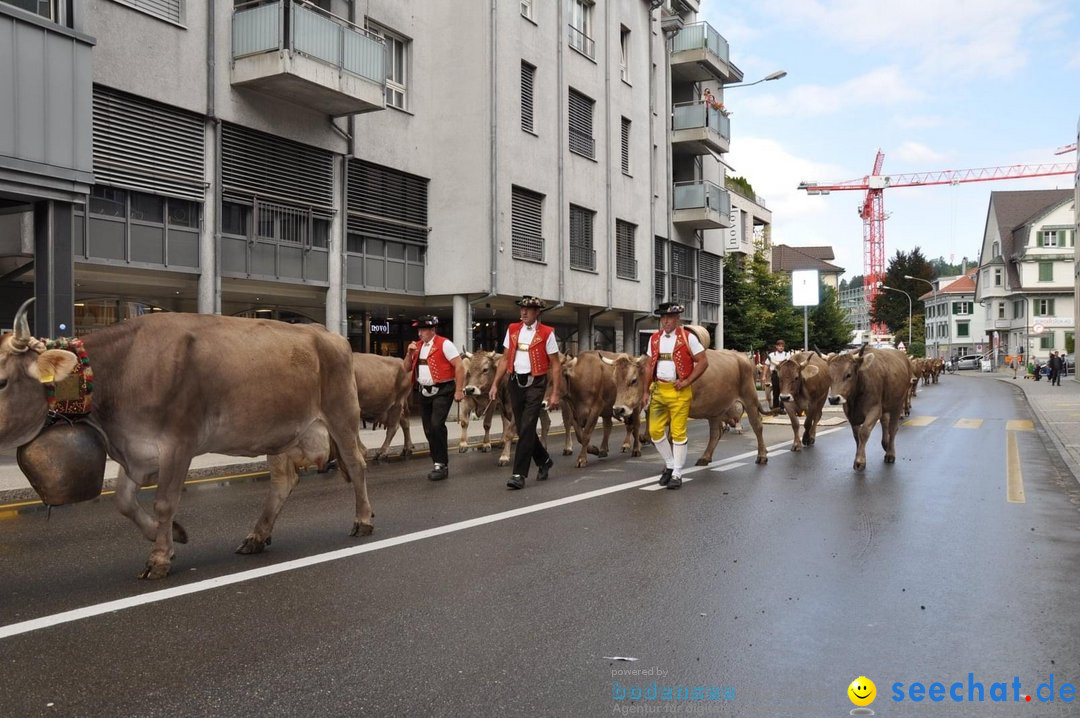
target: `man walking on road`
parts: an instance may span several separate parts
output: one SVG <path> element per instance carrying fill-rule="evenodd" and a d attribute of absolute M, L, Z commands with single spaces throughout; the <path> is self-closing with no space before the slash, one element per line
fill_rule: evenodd
<path fill-rule="evenodd" d="M 412 326 L 418 329 L 419 342 L 411 342 L 408 347 L 404 362 L 419 390 L 422 425 L 429 444 L 431 457 L 435 466 L 428 476 L 431 481 L 448 479 L 448 456 L 446 420 L 452 401 L 460 402 L 464 397 L 464 367 L 458 350 L 452 342 L 437 334 L 438 318 L 431 315 L 423 315 L 413 322 Z"/>
<path fill-rule="evenodd" d="M 548 381 L 552 383 L 553 391 L 548 403 L 548 410 L 558 408 L 561 395 L 561 366 L 553 328 L 539 322 L 540 312 L 547 307 L 541 298 L 524 296 L 515 303 L 520 307 L 519 322 L 510 325 L 504 339 L 504 359 L 498 366 L 490 393 L 490 401 L 496 401 L 500 382 L 505 374 L 509 373 L 509 396 L 518 436 L 513 465 L 513 475 L 507 482 L 508 489 L 523 489 L 532 461 L 538 466 L 537 481 L 547 480 L 553 463 L 546 449 L 537 437 L 537 423 Z"/>
<path fill-rule="evenodd" d="M 780 402 L 780 386 L 778 372 L 778 367 L 787 359 L 791 356 L 790 352 L 785 351 L 785 341 L 782 339 L 777 340 L 773 351 L 768 354 L 768 361 L 772 390 L 772 400 L 771 407 L 774 414 L 778 414 L 782 412 L 782 406 Z"/>
<path fill-rule="evenodd" d="M 661 329 L 651 336 L 647 350 L 648 359 L 647 379 L 643 388 L 643 404 L 648 412 L 648 429 L 650 437 L 660 455 L 665 461 L 665 466 L 658 483 L 669 489 L 679 489 L 682 484 L 682 472 L 687 456 L 687 424 L 692 396 L 691 384 L 705 371 L 707 364 L 704 348 L 697 336 L 681 327 L 680 316 L 685 309 L 677 303 L 668 302 L 660 305 L 655 313 L 660 316 Z"/>

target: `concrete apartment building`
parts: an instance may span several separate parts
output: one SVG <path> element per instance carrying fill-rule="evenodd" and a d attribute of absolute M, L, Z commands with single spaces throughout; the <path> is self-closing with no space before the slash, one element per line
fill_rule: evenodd
<path fill-rule="evenodd" d="M 919 297 L 925 308 L 925 330 L 926 356 L 947 358 L 985 351 L 986 340 L 984 312 L 979 311 L 975 299 L 977 269 L 966 274 L 939 277 L 930 282 L 932 289 Z"/>
<path fill-rule="evenodd" d="M 980 258 L 979 275 L 974 300 L 985 307 L 984 323 L 991 347 L 1001 356 L 1023 350 L 1024 355 L 1045 361 L 1052 351 L 1075 352 L 1075 190 L 1034 190 L 1030 191 L 992 192 Z"/>
<path fill-rule="evenodd" d="M 728 117 L 701 98 L 706 87 L 722 101 L 724 86 L 742 79 L 718 30 L 697 20 L 697 0 L 483 0 L 266 0 L 207 3 L 175 0 L 0 0 L 0 52 L 15 60 L 0 76 L 0 312 L 9 317 L 22 299 L 36 294 L 35 331 L 43 335 L 81 334 L 148 311 L 193 311 L 319 322 L 349 337 L 356 349 L 399 355 L 414 334 L 407 320 L 417 313 L 437 312 L 458 344 L 491 348 L 498 342 L 521 294 L 541 295 L 554 307 L 544 318 L 571 344 L 631 347 L 654 303 L 671 298 L 688 304 L 687 319 L 715 325 L 720 315 L 724 231 L 733 224 L 720 156 L 731 142 Z"/>

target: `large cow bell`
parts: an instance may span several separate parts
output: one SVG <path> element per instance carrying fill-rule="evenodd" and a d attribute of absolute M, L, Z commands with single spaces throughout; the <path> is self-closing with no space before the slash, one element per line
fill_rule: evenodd
<path fill-rule="evenodd" d="M 63 505 L 97 498 L 102 492 L 106 458 L 105 443 L 97 430 L 85 423 L 74 423 L 58 422 L 46 428 L 30 442 L 17 449 L 17 463 L 45 504 L 50 505 Z"/>

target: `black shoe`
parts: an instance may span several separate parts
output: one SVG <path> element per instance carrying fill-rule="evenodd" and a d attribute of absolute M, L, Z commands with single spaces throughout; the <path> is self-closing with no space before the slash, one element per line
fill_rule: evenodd
<path fill-rule="evenodd" d="M 677 476 L 673 476 L 667 484 L 666 487 L 668 489 L 679 489 L 683 483 L 681 477 Z"/>
<path fill-rule="evenodd" d="M 525 478 L 523 475 L 514 474 L 507 482 L 507 487 L 511 489 L 518 490 L 524 488 Z"/>
<path fill-rule="evenodd" d="M 554 464 L 553 460 L 550 458 L 540 466 L 537 475 L 537 481 L 544 481 L 548 479 L 550 470 Z"/>
<path fill-rule="evenodd" d="M 671 480 L 673 476 L 673 469 L 669 468 L 665 468 L 660 477 L 658 484 L 661 486 L 667 486 Z"/>
<path fill-rule="evenodd" d="M 448 466 L 441 464 L 435 464 L 434 468 L 428 475 L 428 479 L 432 481 L 440 481 L 448 478 Z"/>

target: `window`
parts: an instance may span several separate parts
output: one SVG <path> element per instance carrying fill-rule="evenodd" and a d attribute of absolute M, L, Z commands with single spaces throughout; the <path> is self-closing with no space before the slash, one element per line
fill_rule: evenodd
<path fill-rule="evenodd" d="M 534 94 L 536 67 L 522 60 L 521 65 L 521 129 L 527 132 L 534 133 Z"/>
<path fill-rule="evenodd" d="M 666 260 L 667 246 L 667 241 L 660 237 L 654 237 L 654 297 L 657 303 L 662 302 L 666 295 L 666 270 L 667 264 Z"/>
<path fill-rule="evenodd" d="M 620 220 L 616 220 L 616 273 L 619 278 L 636 280 L 638 275 L 637 262 L 635 258 L 635 239 L 636 225 Z"/>
<path fill-rule="evenodd" d="M 1023 300 L 1013 301 L 1013 314 L 1014 318 L 1019 318 L 1025 315 L 1024 307 L 1025 309 L 1025 301 Z"/>
<path fill-rule="evenodd" d="M 681 244 L 673 242 L 671 246 L 671 300 L 684 304 L 692 303 L 695 297 L 696 271 L 696 250 Z"/>
<path fill-rule="evenodd" d="M 1002 286 L 1002 280 L 1003 276 L 1001 268 L 994 268 L 994 286 L 998 287 Z"/>
<path fill-rule="evenodd" d="M 621 167 L 623 174 L 630 176 L 630 151 L 631 121 L 623 116 L 621 119 Z"/>
<path fill-rule="evenodd" d="M 532 20 L 534 19 L 533 14 L 534 10 L 533 5 L 533 0 L 520 0 L 520 12 L 523 17 Z"/>
<path fill-rule="evenodd" d="M 542 230 L 542 208 L 544 196 L 526 189 L 514 186 L 512 190 L 511 222 L 512 226 L 512 254 L 513 258 L 543 262 L 545 258 Z"/>
<path fill-rule="evenodd" d="M 1035 316 L 1054 316 L 1054 299 L 1037 299 L 1035 302 Z"/>
<path fill-rule="evenodd" d="M 997 315 L 998 319 L 1006 319 L 1006 307 L 1005 302 L 998 302 L 997 305 L 998 314 Z"/>
<path fill-rule="evenodd" d="M 54 13 L 53 0 L 1 0 L 6 3 L 48 19 L 51 20 L 57 20 Z"/>
<path fill-rule="evenodd" d="M 1040 349 L 1055 349 L 1055 343 L 1054 341 L 1055 337 L 1053 332 L 1040 336 Z"/>
<path fill-rule="evenodd" d="M 624 26 L 621 26 L 620 33 L 620 67 L 621 79 L 625 82 L 629 83 L 630 79 L 629 72 L 629 59 L 630 37 L 630 30 Z"/>
<path fill-rule="evenodd" d="M 367 30 L 383 38 L 386 46 L 387 60 L 386 105 L 404 110 L 408 109 L 407 93 L 408 85 L 410 40 L 376 24 L 369 22 Z"/>
<path fill-rule="evenodd" d="M 594 271 L 596 266 L 595 253 L 593 246 L 593 222 L 595 213 L 587 209 L 570 204 L 570 235 L 569 239 L 570 249 L 570 268 L 575 269 Z"/>
<path fill-rule="evenodd" d="M 992 247 L 991 258 L 995 258 L 1000 256 L 1000 246 L 999 242 L 993 242 Z"/>
<path fill-rule="evenodd" d="M 969 322 L 965 321 L 959 321 L 956 323 L 957 331 L 957 338 L 965 338 L 970 336 L 969 331 Z"/>
<path fill-rule="evenodd" d="M 91 189 L 87 215 L 82 205 L 76 207 L 74 254 L 81 258 L 162 265 L 178 268 L 198 268 L 199 214 L 201 204 L 187 200 L 94 184 Z"/>
<path fill-rule="evenodd" d="M 722 278 L 722 257 L 703 251 L 698 253 L 699 299 L 699 312 L 698 321 L 703 322 L 720 322 Z"/>
<path fill-rule="evenodd" d="M 952 313 L 955 315 L 968 315 L 972 314 L 973 308 L 973 302 L 952 302 Z"/>
<path fill-rule="evenodd" d="M 1043 282 L 1053 282 L 1053 262 L 1038 262 L 1038 270 L 1039 274 L 1038 281 Z"/>
<path fill-rule="evenodd" d="M 591 159 L 595 159 L 595 142 L 593 136 L 593 123 L 594 101 L 586 96 L 570 88 L 569 93 L 569 147 L 570 151 Z"/>
<path fill-rule="evenodd" d="M 568 39 L 570 47 L 590 58 L 595 58 L 595 43 L 591 36 L 592 32 L 592 18 L 593 4 L 592 0 L 569 0 L 569 16 Z"/>
<path fill-rule="evenodd" d="M 149 15 L 177 24 L 183 24 L 185 20 L 185 0 L 113 0 L 131 7 Z"/>
<path fill-rule="evenodd" d="M 1064 232 L 1060 230 L 1044 230 L 1038 232 L 1036 245 L 1039 247 L 1055 247 L 1064 246 Z"/>

